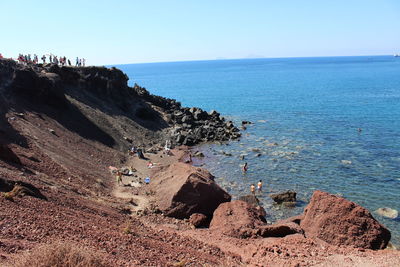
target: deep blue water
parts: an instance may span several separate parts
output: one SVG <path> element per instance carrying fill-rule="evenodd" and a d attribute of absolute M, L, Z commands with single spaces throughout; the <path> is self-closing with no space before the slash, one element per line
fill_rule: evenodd
<path fill-rule="evenodd" d="M 217 178 L 217 182 L 236 197 L 248 193 L 250 184 L 263 179 L 265 191 L 260 195 L 271 221 L 301 213 L 314 190 L 319 189 L 343 196 L 368 208 L 374 216 L 392 231 L 394 243 L 400 245 L 400 220 L 385 219 L 373 212 L 382 206 L 400 210 L 400 58 L 389 56 L 370 56 L 366 57 L 344 57 L 224 60 L 121 65 L 117 66 L 129 75 L 131 84 L 136 83 L 147 88 L 151 93 L 176 99 L 186 106 L 197 106 L 209 111 L 215 108 L 223 115 L 239 124 L 243 119 L 254 122 L 243 134 L 241 140 L 222 145 L 212 144 L 200 147 L 208 157 L 204 164 Z M 299 204 L 294 208 L 276 207 L 267 194 L 287 190 L 292 189 L 298 192 Z M 239 167 L 245 162 L 238 158 L 243 154 L 249 165 L 248 173 L 243 175 Z M 233 156 L 222 155 L 223 150 Z"/>

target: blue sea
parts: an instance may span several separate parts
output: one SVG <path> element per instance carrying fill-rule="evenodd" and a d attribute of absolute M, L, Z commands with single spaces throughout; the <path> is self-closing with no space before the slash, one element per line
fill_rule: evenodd
<path fill-rule="evenodd" d="M 392 243 L 400 246 L 400 220 L 387 219 L 375 213 L 378 208 L 385 207 L 400 210 L 400 59 L 392 56 L 364 56 L 353 57 L 295 58 L 222 60 L 116 65 L 130 77 L 130 85 L 137 83 L 155 94 L 176 99 L 186 106 L 200 107 L 208 111 L 215 109 L 228 119 L 240 125 L 242 120 L 252 121 L 240 140 L 222 144 L 207 144 L 197 148 L 208 156 L 203 163 L 216 177 L 217 182 L 235 198 L 249 193 L 250 184 L 263 180 L 264 190 L 258 195 L 268 214 L 267 220 L 271 222 L 302 213 L 314 190 L 318 189 L 342 196 L 369 209 L 376 218 L 392 231 Z M 295 208 L 275 206 L 268 194 L 289 190 L 297 191 L 299 201 Z M 248 161 L 249 171 L 243 175 L 240 166 Z M 239 159 L 242 154 L 246 160 Z"/>

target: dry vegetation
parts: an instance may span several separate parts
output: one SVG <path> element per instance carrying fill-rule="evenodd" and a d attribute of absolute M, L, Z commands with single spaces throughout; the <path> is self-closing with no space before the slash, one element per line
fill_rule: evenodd
<path fill-rule="evenodd" d="M 48 244 L 37 247 L 33 250 L 29 252 L 17 255 L 14 259 L 13 263 L 9 267 L 13 266 L 14 267 L 102 267 L 109 266 L 103 261 L 103 256 L 95 251 L 91 251 L 87 248 L 83 248 L 76 244 L 56 242 L 58 243 Z"/>

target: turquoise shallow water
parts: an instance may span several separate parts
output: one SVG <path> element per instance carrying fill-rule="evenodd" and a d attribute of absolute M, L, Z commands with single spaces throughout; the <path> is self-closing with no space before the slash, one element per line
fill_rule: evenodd
<path fill-rule="evenodd" d="M 117 66 L 129 75 L 131 84 L 136 83 L 147 88 L 152 93 L 176 99 L 186 106 L 197 106 L 207 110 L 215 109 L 236 122 L 247 120 L 255 122 L 244 131 L 241 140 L 222 145 L 211 144 L 200 147 L 208 156 L 205 166 L 217 177 L 217 181 L 235 197 L 248 193 L 250 184 L 263 179 L 265 190 L 260 196 L 269 215 L 267 219 L 272 221 L 301 213 L 315 188 L 343 196 L 368 208 L 374 216 L 391 230 L 394 244 L 400 245 L 400 220 L 393 220 L 381 217 L 373 211 L 386 206 L 400 211 L 400 58 L 388 56 L 372 56 L 368 57 L 346 57 L 226 60 L 121 65 Z M 275 207 L 267 194 L 292 189 L 298 192 L 299 204 L 293 208 Z M 240 165 L 245 162 L 238 158 L 244 154 L 250 169 L 246 175 L 241 174 Z M 222 152 L 231 153 L 231 157 Z"/>

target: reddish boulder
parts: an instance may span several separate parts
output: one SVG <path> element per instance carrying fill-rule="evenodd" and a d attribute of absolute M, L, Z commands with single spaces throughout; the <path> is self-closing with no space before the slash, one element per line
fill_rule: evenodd
<path fill-rule="evenodd" d="M 236 200 L 231 202 L 221 204 L 215 211 L 210 225 L 211 230 L 219 231 L 226 235 L 239 238 L 243 238 L 255 236 L 259 235 L 259 228 L 267 224 L 264 217 L 265 212 L 262 207 L 252 205 L 246 202 L 240 200 Z"/>
<path fill-rule="evenodd" d="M 195 213 L 190 216 L 189 221 L 194 227 L 198 228 L 203 227 L 207 227 L 209 223 L 208 217 L 203 214 L 197 213 Z"/>
<path fill-rule="evenodd" d="M 181 219 L 188 218 L 195 213 L 200 213 L 205 215 L 210 218 L 214 211 L 220 204 L 231 200 L 231 196 L 214 182 L 214 178 L 207 170 L 195 167 L 191 165 L 182 163 L 176 163 L 154 174 L 152 185 L 151 185 L 156 194 L 156 202 L 159 208 L 163 211 L 165 215 Z"/>
<path fill-rule="evenodd" d="M 362 207 L 346 199 L 320 191 L 315 191 L 308 206 L 305 208 L 304 217 L 301 221 L 300 226 L 305 232 L 307 237 L 315 237 L 334 245 L 344 245 L 369 249 L 382 249 L 386 247 L 391 237 L 390 233 L 385 227 L 375 220 L 369 211 Z"/>

